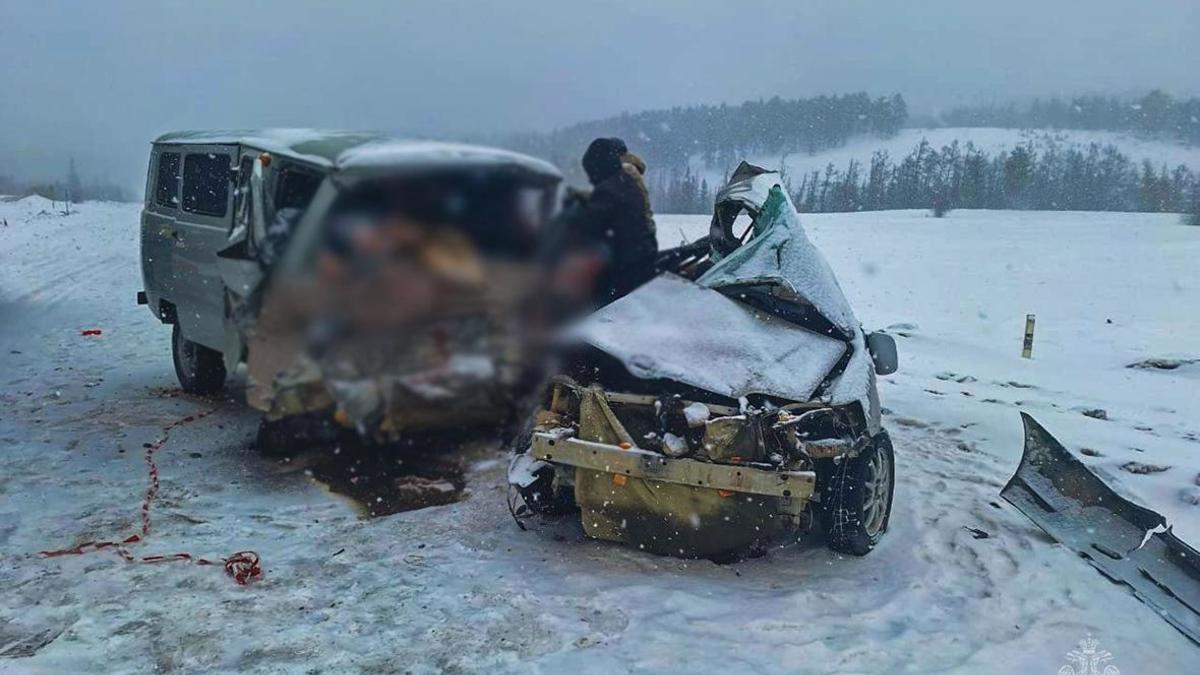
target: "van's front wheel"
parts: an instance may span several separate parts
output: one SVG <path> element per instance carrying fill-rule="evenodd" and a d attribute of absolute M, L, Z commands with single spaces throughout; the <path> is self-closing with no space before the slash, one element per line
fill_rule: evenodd
<path fill-rule="evenodd" d="M 175 372 L 182 388 L 187 393 L 199 395 L 210 395 L 220 392 L 223 388 L 226 377 L 226 371 L 221 353 L 191 341 L 183 337 L 179 324 L 173 325 L 172 340 L 172 353 Z"/>

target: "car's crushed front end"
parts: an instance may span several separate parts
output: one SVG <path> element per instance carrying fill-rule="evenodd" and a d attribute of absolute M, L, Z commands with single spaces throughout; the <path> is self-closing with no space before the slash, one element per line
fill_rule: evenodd
<path fill-rule="evenodd" d="M 874 361 L 865 336 L 821 254 L 809 242 L 776 174 L 744 164 L 718 196 L 707 257 L 679 266 L 589 317 L 570 332 L 563 373 L 548 388 L 526 446 L 519 448 L 510 468 L 510 482 L 524 502 L 513 508 L 517 516 L 580 508 L 585 534 L 671 555 L 710 557 L 736 553 L 812 522 L 812 505 L 868 449 L 888 463 L 874 468 L 877 481 L 857 487 L 872 492 L 857 514 L 874 541 L 886 528 L 892 489 L 891 449 L 880 426 Z M 733 221 L 744 211 L 754 219 L 745 244 L 732 236 Z"/>

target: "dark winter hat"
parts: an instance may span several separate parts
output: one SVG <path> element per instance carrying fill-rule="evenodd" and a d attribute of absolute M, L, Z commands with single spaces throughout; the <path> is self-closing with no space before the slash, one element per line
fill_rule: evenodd
<path fill-rule="evenodd" d="M 621 156 L 628 151 L 625 142 L 618 138 L 597 138 L 588 147 L 582 158 L 582 165 L 590 181 L 594 185 L 618 173 L 621 169 Z"/>

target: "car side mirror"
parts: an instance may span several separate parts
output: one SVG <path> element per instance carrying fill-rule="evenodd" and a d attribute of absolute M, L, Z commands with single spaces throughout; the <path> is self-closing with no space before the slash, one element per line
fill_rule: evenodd
<path fill-rule="evenodd" d="M 876 374 L 881 375 L 890 375 L 898 370 L 898 354 L 895 341 L 892 336 L 882 332 L 872 332 L 866 336 L 867 348 L 872 358 Z"/>

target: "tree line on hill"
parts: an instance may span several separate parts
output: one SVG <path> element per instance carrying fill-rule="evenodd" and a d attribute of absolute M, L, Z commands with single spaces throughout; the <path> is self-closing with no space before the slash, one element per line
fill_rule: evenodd
<path fill-rule="evenodd" d="M 932 209 L 937 215 L 956 208 L 1173 212 L 1200 213 L 1200 176 L 1183 165 L 1172 168 L 1147 161 L 1138 164 L 1111 145 L 1090 144 L 1065 146 L 1047 136 L 1039 142 L 1030 140 L 1009 150 L 989 154 L 969 143 L 961 146 L 957 141 L 938 149 L 924 140 L 906 156 L 894 161 L 885 151 L 875 152 L 867 166 L 854 159 L 842 170 L 829 163 L 824 170 L 797 176 L 782 175 L 783 183 L 801 212 L 840 212 L 895 209 Z M 651 182 L 651 191 L 657 191 L 662 212 L 711 213 L 713 194 L 708 181 L 685 169 Z"/>
<path fill-rule="evenodd" d="M 791 182 L 798 209 L 811 212 L 835 212 L 865 210 L 926 208 L 939 212 L 955 208 L 1177 212 L 1190 211 L 1198 195 L 1197 176 L 1185 166 L 1156 166 L 1148 161 L 1137 164 L 1113 146 L 1096 144 L 1062 147 L 1053 143 L 1039 146 L 1031 141 L 991 156 L 969 144 L 953 143 L 938 150 L 923 140 L 909 155 L 894 162 L 883 152 L 875 153 L 868 167 L 852 160 L 843 172 L 828 165 L 824 172 L 814 172 Z"/>
<path fill-rule="evenodd" d="M 1170 167 L 1146 161 L 1137 163 L 1112 145 L 1094 143 L 1065 145 L 1048 136 L 993 154 L 956 141 L 938 150 L 924 140 L 906 156 L 894 161 L 885 151 L 876 151 L 868 165 L 853 159 L 841 170 L 830 163 L 823 171 L 781 177 L 798 210 L 808 213 L 840 213 L 844 211 L 899 209 L 930 209 L 938 216 L 951 209 L 1010 209 L 1132 211 L 1191 214 L 1189 222 L 1200 226 L 1200 176 L 1185 166 Z M 660 213 L 712 214 L 715 187 L 687 169 L 660 175 L 649 183 Z"/>
<path fill-rule="evenodd" d="M 1127 131 L 1143 136 L 1159 137 L 1189 144 L 1200 144 L 1200 98 L 1177 99 L 1158 89 L 1138 98 L 1129 100 L 1097 95 L 1062 98 L 1038 99 L 1025 106 L 998 104 L 957 107 L 941 115 L 940 120 L 945 126 L 958 127 L 1044 128 Z"/>
<path fill-rule="evenodd" d="M 865 93 L 792 99 L 774 98 L 733 105 L 701 105 L 623 114 L 615 117 L 572 125 L 552 132 L 523 134 L 508 138 L 504 145 L 544 158 L 563 168 L 570 181 L 583 182 L 583 176 L 579 166 L 580 157 L 590 141 L 598 137 L 621 137 L 655 172 L 686 167 L 693 156 L 698 156 L 712 166 L 734 166 L 741 157 L 753 154 L 805 152 L 810 153 L 842 146 L 852 136 L 867 134 L 888 137 L 895 135 L 908 118 L 907 105 L 901 95 L 873 98 Z"/>
<path fill-rule="evenodd" d="M 789 177 L 798 206 L 811 212 L 899 208 L 1022 208 L 1100 210 L 1195 211 L 1197 177 L 1186 168 L 1136 164 L 1114 147 L 1027 144 L 992 156 L 972 146 L 918 147 L 910 155 L 897 161 L 878 153 L 866 167 L 857 162 L 808 175 Z M 908 108 L 902 96 L 878 97 L 857 93 L 792 99 L 773 98 L 734 105 L 703 105 L 641 112 L 573 125 L 553 132 L 526 134 L 508 139 L 507 146 L 546 158 L 563 168 L 571 182 L 584 183 L 578 159 L 593 137 L 620 136 L 649 163 L 647 181 L 656 212 L 708 213 L 720 182 L 695 172 L 695 167 L 732 167 L 745 156 L 810 154 L 841 146 L 855 136 L 893 137 L 908 121 Z M 967 106 L 951 109 L 938 120 L 947 126 L 1124 131 L 1187 144 L 1200 143 L 1200 98 L 1178 99 L 1157 90 L 1132 100 L 1106 96 L 1083 96 L 1037 100 L 1023 107 L 1015 104 Z"/>

